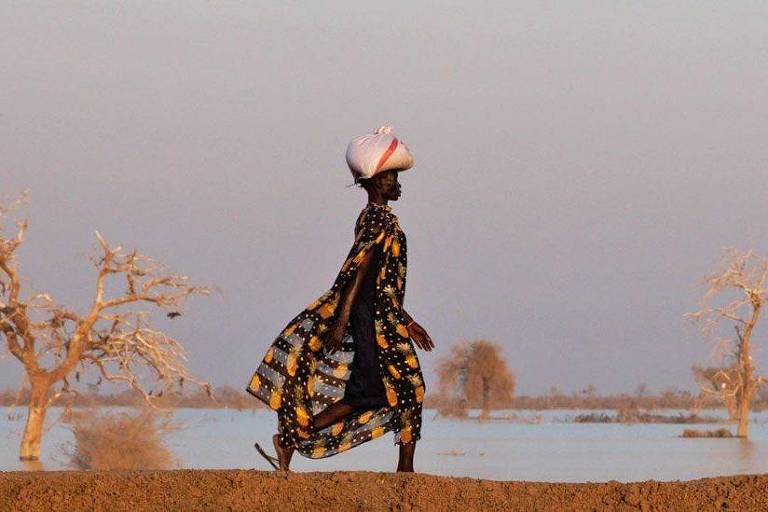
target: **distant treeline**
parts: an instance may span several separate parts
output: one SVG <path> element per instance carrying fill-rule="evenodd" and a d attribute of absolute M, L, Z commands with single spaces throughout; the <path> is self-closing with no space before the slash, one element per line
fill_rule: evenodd
<path fill-rule="evenodd" d="M 567 393 L 554 389 L 540 396 L 519 395 L 507 402 L 491 404 L 493 409 L 520 409 L 530 410 L 573 409 L 586 410 L 679 409 L 690 410 L 723 408 L 722 404 L 715 397 L 703 396 L 685 390 L 669 389 L 657 394 L 634 393 L 600 394 L 592 387 L 578 392 Z M 226 385 L 214 388 L 212 398 L 201 390 L 189 393 L 173 392 L 154 397 L 153 402 L 157 407 L 254 409 L 266 407 L 263 403 L 242 390 Z M 137 406 L 145 403 L 141 394 L 131 390 L 110 394 L 91 392 L 65 395 L 57 401 L 55 405 L 86 406 Z M 0 406 L 27 405 L 30 390 L 24 388 L 20 392 L 8 389 L 0 391 Z M 430 394 L 425 397 L 424 408 L 440 409 L 450 405 L 456 399 L 437 394 Z M 752 406 L 753 410 L 768 410 L 768 390 L 762 388 L 755 397 Z M 468 408 L 480 408 L 480 403 L 466 403 Z"/>
<path fill-rule="evenodd" d="M 644 392 L 599 394 L 594 387 L 588 387 L 578 392 L 566 393 L 554 388 L 542 395 L 519 395 L 504 403 L 496 402 L 491 405 L 493 409 L 545 410 L 556 409 L 567 409 L 590 410 L 603 409 L 616 410 L 653 409 L 679 409 L 690 410 L 723 408 L 722 402 L 715 397 L 678 389 L 667 389 L 658 394 L 651 394 Z M 452 403 L 457 399 L 438 394 L 432 394 L 425 397 L 424 407 L 450 410 Z M 753 400 L 752 410 L 768 410 L 768 389 L 762 387 Z M 466 407 L 480 409 L 480 402 L 473 403 L 469 401 Z"/>
<path fill-rule="evenodd" d="M 152 398 L 154 404 L 159 407 L 166 408 L 223 408 L 248 409 L 261 407 L 262 403 L 244 391 L 225 385 L 214 389 L 211 397 L 202 390 L 188 393 L 168 392 Z M 138 406 L 146 403 L 142 395 L 134 390 L 126 390 L 118 393 L 110 394 L 91 392 L 64 395 L 54 404 L 62 406 Z M 29 391 L 26 387 L 19 392 L 10 390 L 0 391 L 0 406 L 26 405 L 29 397 Z"/>

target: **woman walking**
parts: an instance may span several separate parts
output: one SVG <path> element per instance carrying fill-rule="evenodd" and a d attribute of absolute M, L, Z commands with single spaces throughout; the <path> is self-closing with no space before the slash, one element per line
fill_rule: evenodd
<path fill-rule="evenodd" d="M 429 335 L 403 308 L 407 266 L 406 238 L 388 202 L 398 200 L 402 193 L 397 174 L 412 167 L 413 159 L 408 147 L 391 134 L 391 127 L 382 127 L 373 134 L 355 139 L 348 146 L 347 159 L 355 180 L 368 194 L 368 202 L 357 218 L 353 245 L 332 287 L 291 320 L 270 346 L 246 389 L 278 413 L 278 431 L 272 438 L 278 460 L 266 455 L 257 444 L 258 450 L 282 470 L 288 470 L 294 450 L 309 458 L 323 458 L 345 451 L 391 431 L 399 448 L 398 471 L 413 471 L 414 446 L 420 438 L 422 403 L 425 392 L 425 385 L 413 344 L 428 351 L 435 347 Z"/>

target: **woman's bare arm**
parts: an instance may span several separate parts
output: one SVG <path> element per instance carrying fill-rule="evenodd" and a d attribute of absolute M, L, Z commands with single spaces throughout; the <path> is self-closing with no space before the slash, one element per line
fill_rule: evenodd
<path fill-rule="evenodd" d="M 358 296 L 361 284 L 369 268 L 376 247 L 374 246 L 367 253 L 359 264 L 357 272 L 353 280 L 341 294 L 336 321 L 327 334 L 326 346 L 331 354 L 339 349 L 348 324 L 352 309 Z M 416 345 L 423 350 L 430 351 L 434 348 L 434 343 L 426 330 L 411 317 L 404 308 L 400 308 L 408 327 L 409 335 Z"/>
<path fill-rule="evenodd" d="M 332 353 L 339 349 L 350 317 L 352 308 L 359 294 L 361 284 L 369 268 L 375 246 L 367 252 L 359 264 L 357 272 L 353 280 L 342 293 L 338 307 L 338 311 L 335 323 L 328 332 L 326 343 L 328 350 Z"/>

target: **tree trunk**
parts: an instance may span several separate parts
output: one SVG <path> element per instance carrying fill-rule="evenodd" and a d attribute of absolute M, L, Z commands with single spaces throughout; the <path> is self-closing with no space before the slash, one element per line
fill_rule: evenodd
<path fill-rule="evenodd" d="M 743 438 L 748 438 L 748 425 L 751 402 L 755 387 L 753 380 L 753 375 L 752 366 L 748 357 L 742 359 L 741 373 L 742 387 L 737 396 L 738 401 L 737 405 L 738 415 L 738 421 L 737 436 Z"/>
<path fill-rule="evenodd" d="M 482 396 L 481 413 L 479 419 L 484 420 L 488 418 L 490 414 L 490 384 L 489 379 L 483 379 L 482 384 Z"/>
<path fill-rule="evenodd" d="M 739 367 L 741 386 L 740 392 L 737 394 L 738 424 L 737 437 L 748 438 L 748 424 L 751 401 L 753 395 L 756 387 L 752 362 L 750 354 L 751 348 L 751 334 L 753 329 L 757 322 L 760 309 L 760 305 L 753 302 L 753 313 L 751 318 L 744 330 L 743 335 L 736 327 L 737 335 L 740 341 L 739 348 Z"/>
<path fill-rule="evenodd" d="M 737 436 L 739 437 L 748 438 L 748 429 L 749 407 L 750 407 L 749 400 L 746 393 L 741 393 L 741 397 L 740 402 L 738 405 L 738 425 Z"/>
<path fill-rule="evenodd" d="M 20 450 L 20 460 L 25 460 L 30 461 L 39 460 L 40 454 L 40 448 L 42 433 L 47 407 L 47 397 L 50 384 L 46 379 L 40 378 L 31 378 L 31 393 L 28 408 L 28 415 L 23 434 Z"/>

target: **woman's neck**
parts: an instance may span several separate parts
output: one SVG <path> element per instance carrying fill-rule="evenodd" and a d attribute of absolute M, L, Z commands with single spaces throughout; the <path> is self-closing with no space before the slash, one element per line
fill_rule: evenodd
<path fill-rule="evenodd" d="M 373 195 L 369 195 L 368 200 L 369 204 L 376 204 L 382 206 L 387 206 L 388 204 L 388 200 L 382 197 L 378 194 L 371 194 Z"/>

